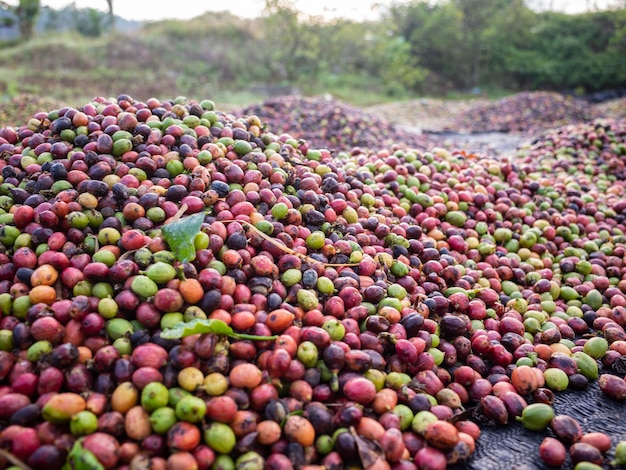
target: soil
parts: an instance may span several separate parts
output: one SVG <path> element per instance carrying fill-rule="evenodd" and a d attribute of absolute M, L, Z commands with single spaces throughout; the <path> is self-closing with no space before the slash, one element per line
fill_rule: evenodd
<path fill-rule="evenodd" d="M 532 138 L 520 134 L 516 134 L 500 132 L 489 132 L 485 133 L 466 134 L 458 133 L 446 133 L 430 134 L 442 139 L 442 145 L 447 148 L 452 148 L 464 149 L 476 153 L 485 154 L 489 156 L 496 156 L 500 157 L 514 155 L 517 149 L 529 142 Z"/>
<path fill-rule="evenodd" d="M 532 140 L 532 136 L 516 133 L 496 132 L 474 133 L 470 134 L 466 133 L 446 132 L 423 132 L 420 128 L 413 126 L 401 125 L 397 127 L 408 132 L 421 133 L 428 136 L 430 140 L 438 143 L 438 145 L 451 150 L 459 149 L 494 157 L 505 157 L 514 155 L 517 149 L 527 144 Z"/>
<path fill-rule="evenodd" d="M 556 437 L 549 429 L 539 432 L 528 431 L 518 422 L 514 421 L 504 426 L 486 423 L 481 423 L 481 435 L 478 440 L 475 454 L 462 465 L 453 466 L 453 470 L 499 470 L 504 469 L 527 470 L 547 470 L 551 468 L 540 460 L 538 449 L 544 437 Z M 589 388 L 585 392 L 568 390 L 554 393 L 555 399 L 553 406 L 556 414 L 564 414 L 575 418 L 581 425 L 583 432 L 603 432 L 612 438 L 612 448 L 605 457 L 605 469 L 611 468 L 609 464 L 613 457 L 614 448 L 619 441 L 626 440 L 626 427 L 623 423 L 626 418 L 626 409 L 622 403 L 609 399 L 599 390 L 597 379 L 589 384 Z M 563 468 L 573 468 L 569 455 Z"/>

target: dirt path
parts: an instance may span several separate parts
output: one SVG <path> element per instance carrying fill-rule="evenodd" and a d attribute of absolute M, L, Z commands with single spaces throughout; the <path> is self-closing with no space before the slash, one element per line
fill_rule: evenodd
<path fill-rule="evenodd" d="M 409 125 L 399 125 L 400 128 L 408 132 L 422 133 L 428 136 L 440 145 L 451 150 L 460 149 L 492 156 L 506 156 L 514 154 L 519 147 L 530 141 L 530 137 L 514 133 L 496 132 L 476 133 L 472 134 L 448 132 L 422 132 L 421 128 Z"/>
<path fill-rule="evenodd" d="M 474 152 L 497 156 L 508 156 L 514 154 L 519 147 L 530 140 L 528 137 L 516 134 L 497 132 L 490 132 L 488 133 L 467 134 L 451 133 L 436 134 L 437 137 L 442 137 L 444 147 L 465 149 Z"/>

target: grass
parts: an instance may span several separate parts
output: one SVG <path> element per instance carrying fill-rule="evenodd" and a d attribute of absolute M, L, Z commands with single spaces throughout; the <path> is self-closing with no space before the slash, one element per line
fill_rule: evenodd
<path fill-rule="evenodd" d="M 98 38 L 88 38 L 72 32 L 42 34 L 25 43 L 4 43 L 0 49 L 0 99 L 5 99 L 1 106 L 7 106 L 6 99 L 26 94 L 37 97 L 53 99 L 71 106 L 79 106 L 90 101 L 96 96 L 115 97 L 123 93 L 144 101 L 152 97 L 165 99 L 183 96 L 193 100 L 212 99 L 224 110 L 233 110 L 263 101 L 271 96 L 262 91 L 265 85 L 273 85 L 274 77 L 261 53 L 255 48 L 258 37 L 257 25 L 252 21 L 211 14 L 188 22 L 170 21 L 149 24 L 142 30 L 133 34 L 114 33 Z M 340 101 L 363 107 L 391 102 L 421 98 L 402 91 L 392 90 L 381 80 L 360 73 L 342 74 L 321 73 L 311 78 L 302 78 L 292 86 L 306 96 L 329 94 Z M 465 99 L 469 97 L 458 94 L 447 97 L 454 99 Z"/>
<path fill-rule="evenodd" d="M 213 27 L 215 36 L 203 36 L 201 31 L 206 31 L 206 24 L 199 21 L 185 22 L 169 21 L 150 25 L 143 31 L 133 34 L 113 34 L 98 38 L 87 38 L 71 32 L 41 35 L 24 44 L 6 44 L 0 50 L 0 96 L 11 97 L 22 94 L 50 97 L 74 105 L 86 103 L 96 96 L 114 97 L 124 92 L 141 101 L 153 97 L 164 99 L 182 95 L 197 100 L 208 98 L 228 106 L 243 106 L 258 102 L 270 96 L 257 91 L 261 84 L 253 78 L 264 74 L 257 68 L 264 65 L 254 55 L 254 31 L 246 35 L 237 35 L 232 28 L 245 28 L 244 24 L 234 23 L 228 26 Z M 338 99 L 357 106 L 365 106 L 399 99 L 407 96 L 390 96 L 379 81 L 353 74 L 348 76 L 328 74 L 294 84 L 304 95 L 319 95 L 327 93 Z"/>
<path fill-rule="evenodd" d="M 476 92 L 462 92 L 456 91 L 447 93 L 443 98 L 450 100 L 463 100 L 484 99 L 497 100 L 507 96 L 511 95 L 511 91 L 504 90 L 499 88 L 484 88 Z"/>
<path fill-rule="evenodd" d="M 222 91 L 218 91 L 208 97 L 216 103 L 218 108 L 224 111 L 231 111 L 238 108 L 242 108 L 251 104 L 260 102 L 265 98 L 258 94 L 248 91 L 226 90 Z"/>

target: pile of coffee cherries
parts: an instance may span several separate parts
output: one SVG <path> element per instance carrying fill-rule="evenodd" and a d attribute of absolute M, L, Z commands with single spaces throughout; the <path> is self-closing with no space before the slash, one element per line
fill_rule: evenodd
<path fill-rule="evenodd" d="M 224 469 L 440 469 L 470 460 L 481 439 L 479 422 L 528 428 L 552 438 L 537 452 L 547 463 L 599 465 L 614 451 L 618 463 L 625 452 L 607 437 L 554 413 L 550 400 L 562 390 L 583 389 L 597 379 L 605 400 L 625 400 L 626 314 L 626 183 L 623 177 L 626 135 L 624 122 L 600 122 L 556 131 L 508 160 L 437 148 L 422 151 L 405 142 L 334 149 L 313 147 L 305 138 L 267 131 L 261 116 L 220 113 L 211 100 L 136 100 L 123 94 L 115 99 L 96 98 L 82 107 L 35 113 L 25 124 L 0 130 L 0 467 L 61 469 L 67 462 L 75 468 Z"/>

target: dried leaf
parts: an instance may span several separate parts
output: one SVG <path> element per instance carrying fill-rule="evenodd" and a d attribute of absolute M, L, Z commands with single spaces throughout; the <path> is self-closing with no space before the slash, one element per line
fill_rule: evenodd
<path fill-rule="evenodd" d="M 381 449 L 376 443 L 360 436 L 352 429 L 353 438 L 354 437 L 360 459 L 364 469 L 370 468 L 379 461 L 384 461 L 385 458 Z"/>

